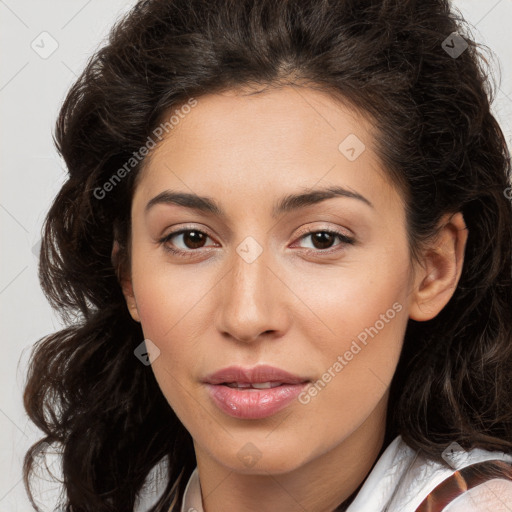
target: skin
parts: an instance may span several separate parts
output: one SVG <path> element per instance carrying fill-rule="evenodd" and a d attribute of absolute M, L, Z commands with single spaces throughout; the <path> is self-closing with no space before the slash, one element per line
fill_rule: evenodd
<path fill-rule="evenodd" d="M 205 511 L 332 511 L 358 488 L 371 469 L 383 444 L 389 386 L 397 365 L 408 318 L 424 321 L 435 317 L 452 296 L 460 276 L 467 233 L 461 213 L 444 217 L 439 236 L 423 249 L 419 261 L 412 261 L 407 241 L 405 211 L 399 190 L 390 182 L 373 148 L 375 135 L 369 118 L 317 90 L 287 86 L 253 95 L 233 91 L 203 96 L 151 155 L 138 180 L 132 203 L 131 267 L 121 281 L 130 313 L 160 352 L 151 365 L 164 396 L 193 438 Z M 296 401 L 272 417 L 256 420 L 232 418 L 216 408 L 201 381 L 210 373 L 233 364 L 249 367 L 268 363 L 315 382 L 350 348 L 352 341 L 398 302 L 402 309 L 306 404 Z M 358 193 L 373 205 L 352 197 L 334 197 L 272 218 L 273 204 L 285 195 L 336 185 Z M 173 204 L 156 204 L 146 211 L 147 202 L 168 189 L 212 197 L 225 212 L 225 218 Z M 337 147 L 351 133 L 365 143 L 365 150 L 352 162 Z M 241 257 L 236 248 L 250 235 L 263 250 L 251 264 Z M 305 232 L 340 231 L 356 241 L 349 245 L 335 237 L 321 245 Z M 202 242 L 181 234 L 162 244 L 161 237 L 185 227 L 207 233 Z M 260 459 L 250 468 L 237 455 L 251 449 Z M 193 253 L 191 257 L 179 257 L 165 250 L 166 245 Z"/>
<path fill-rule="evenodd" d="M 507 512 L 512 498 L 512 482 L 504 480 L 494 479 L 472 488 L 449 504 L 445 512 Z"/>

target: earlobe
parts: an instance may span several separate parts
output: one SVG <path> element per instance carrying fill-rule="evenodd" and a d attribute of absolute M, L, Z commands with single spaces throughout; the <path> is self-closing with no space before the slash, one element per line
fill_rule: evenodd
<path fill-rule="evenodd" d="M 123 294 L 125 298 L 127 306 L 131 316 L 135 321 L 140 322 L 140 318 L 135 297 L 133 290 L 132 283 L 130 279 L 123 279 L 121 283 Z"/>
<path fill-rule="evenodd" d="M 448 214 L 441 219 L 439 233 L 424 251 L 421 264 L 416 273 L 412 300 L 409 311 L 410 318 L 419 321 L 426 321 L 435 317 L 449 301 L 455 291 L 461 275 L 464 259 L 464 254 L 468 233 L 462 213 Z"/>
<path fill-rule="evenodd" d="M 120 247 L 118 242 L 114 240 L 111 256 L 111 260 L 116 272 L 129 312 L 134 321 L 140 322 L 140 319 L 138 311 L 131 278 L 128 271 L 125 267 L 126 265 L 120 260 Z"/>

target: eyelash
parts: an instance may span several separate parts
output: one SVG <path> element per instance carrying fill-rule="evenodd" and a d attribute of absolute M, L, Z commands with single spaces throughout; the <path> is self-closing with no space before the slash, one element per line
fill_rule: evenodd
<path fill-rule="evenodd" d="M 322 229 L 318 230 L 311 230 L 303 232 L 299 236 L 299 240 L 300 240 L 316 233 L 327 233 L 335 236 L 342 242 L 339 244 L 326 250 L 308 248 L 304 249 L 308 255 L 309 254 L 313 253 L 317 255 L 329 255 L 340 250 L 340 246 L 347 245 L 352 245 L 356 242 L 354 239 L 341 232 L 330 229 Z M 208 238 L 212 238 L 208 234 L 203 231 L 193 228 L 184 228 L 170 233 L 158 241 L 163 247 L 165 250 L 179 257 L 193 257 L 199 249 L 192 249 L 186 250 L 176 249 L 166 244 L 174 237 L 192 231 L 206 235 Z"/>

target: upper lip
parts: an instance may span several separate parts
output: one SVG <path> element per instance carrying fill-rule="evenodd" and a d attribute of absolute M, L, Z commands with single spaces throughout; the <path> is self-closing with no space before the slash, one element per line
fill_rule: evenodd
<path fill-rule="evenodd" d="M 204 380 L 205 383 L 213 384 L 234 383 L 254 383 L 277 382 L 288 384 L 298 384 L 308 381 L 308 379 L 290 373 L 279 368 L 267 365 L 260 365 L 252 368 L 245 368 L 238 366 L 230 366 L 217 371 L 207 376 Z"/>

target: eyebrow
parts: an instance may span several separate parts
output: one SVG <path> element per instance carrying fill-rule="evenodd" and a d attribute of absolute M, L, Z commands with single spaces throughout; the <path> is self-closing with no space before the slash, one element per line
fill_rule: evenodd
<path fill-rule="evenodd" d="M 358 193 L 339 186 L 332 186 L 325 188 L 312 190 L 304 193 L 290 194 L 283 197 L 276 202 L 272 210 L 272 217 L 276 218 L 280 215 L 316 204 L 331 198 L 340 197 L 356 199 L 364 203 L 370 207 L 374 208 L 373 204 L 366 198 Z M 225 218 L 226 214 L 218 204 L 213 199 L 206 196 L 202 196 L 192 193 L 178 192 L 170 190 L 166 190 L 153 198 L 148 202 L 145 208 L 146 213 L 154 206 L 158 204 L 172 204 L 184 207 Z"/>

